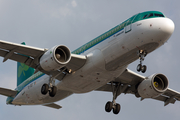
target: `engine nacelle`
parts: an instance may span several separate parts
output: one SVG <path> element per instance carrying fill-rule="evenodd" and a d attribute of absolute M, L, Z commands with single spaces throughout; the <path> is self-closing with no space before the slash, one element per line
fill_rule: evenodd
<path fill-rule="evenodd" d="M 154 98 L 160 95 L 166 91 L 168 87 L 169 83 L 167 77 L 165 75 L 161 74 L 156 74 L 152 75 L 146 79 L 141 82 L 138 87 L 138 91 L 139 95 L 143 98 Z"/>
<path fill-rule="evenodd" d="M 66 64 L 70 61 L 71 57 L 71 53 L 69 49 L 66 46 L 62 45 L 58 45 L 60 46 L 55 46 L 47 51 L 47 52 L 44 53 L 40 59 L 40 65 L 42 69 L 46 71 L 57 70 L 65 66 L 66 66 Z"/>

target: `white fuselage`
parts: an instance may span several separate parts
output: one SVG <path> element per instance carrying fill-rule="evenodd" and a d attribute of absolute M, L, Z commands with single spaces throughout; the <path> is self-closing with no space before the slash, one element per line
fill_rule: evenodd
<path fill-rule="evenodd" d="M 55 84 L 59 90 L 54 98 L 48 96 L 50 95 L 41 95 L 41 89 L 42 85 L 49 82 L 49 75 L 44 75 L 26 86 L 14 99 L 12 103 L 15 104 L 20 105 L 43 104 L 57 101 L 62 99 L 74 93 L 84 93 L 92 91 L 106 84 L 122 74 L 129 64 L 138 59 L 137 51 L 141 50 L 145 50 L 149 53 L 161 46 L 169 39 L 174 30 L 174 23 L 170 19 L 166 18 L 152 18 L 150 19 L 142 20 L 134 23 L 126 27 L 117 33 L 98 44 L 84 52 L 83 55 L 86 55 L 87 59 L 86 63 L 83 67 L 76 71 L 71 74 L 65 76 L 62 81 L 56 80 Z"/>

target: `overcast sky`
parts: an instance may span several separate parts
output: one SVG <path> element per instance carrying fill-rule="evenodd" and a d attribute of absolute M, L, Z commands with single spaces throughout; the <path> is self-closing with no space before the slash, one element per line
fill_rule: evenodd
<path fill-rule="evenodd" d="M 180 92 L 180 71 L 179 73 L 180 63 L 179 61 L 180 57 L 180 41 L 180 13 L 179 0 L 0 0 L 0 39 L 17 43 L 25 42 L 31 46 L 43 48 L 50 48 L 56 45 L 63 44 L 67 46 L 72 50 L 73 50 L 122 22 L 137 13 L 152 10 L 161 11 L 169 18 L 173 20 L 175 24 L 175 30 L 172 36 L 166 44 L 147 56 L 144 63 L 148 66 L 148 71 L 143 75 L 148 76 L 154 73 L 163 73 L 169 78 L 169 87 Z M 56 120 L 105 120 L 121 120 L 152 120 L 163 119 L 180 120 L 180 102 L 177 101 L 174 105 L 171 104 L 165 107 L 163 102 L 153 100 L 149 99 L 142 101 L 133 95 L 121 95 L 117 98 L 117 102 L 121 104 L 122 109 L 118 115 L 114 115 L 113 113 L 106 113 L 104 107 L 107 101 L 112 100 L 112 93 L 100 92 L 92 92 L 84 94 L 76 94 L 56 103 L 64 107 L 62 109 L 56 110 L 41 106 L 18 106 L 6 105 L 6 97 L 0 95 L 0 120 L 10 120 L 14 119 L 23 120 L 30 120 L 34 119 L 47 120 L 51 119 Z M 4 63 L 0 63 L 0 87 L 3 87 L 12 89 L 16 88 L 16 62 L 9 60 Z M 138 60 L 128 66 L 131 70 L 136 71 L 136 67 L 139 62 Z M 0 62 L 4 59 L 0 58 Z"/>

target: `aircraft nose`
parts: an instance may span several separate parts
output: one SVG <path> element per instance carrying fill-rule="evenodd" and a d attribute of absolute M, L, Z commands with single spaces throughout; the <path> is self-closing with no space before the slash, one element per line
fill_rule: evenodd
<path fill-rule="evenodd" d="M 174 31 L 175 27 L 174 23 L 171 19 L 167 18 L 166 19 L 163 24 L 163 28 L 162 31 L 168 35 L 169 35 L 169 38 L 171 36 Z"/>
<path fill-rule="evenodd" d="M 159 39 L 160 41 L 160 42 L 164 43 L 165 41 L 166 43 L 167 39 L 168 41 L 174 31 L 175 27 L 174 23 L 171 19 L 167 18 L 160 18 L 162 19 L 157 19 L 156 24 L 157 22 L 156 26 L 157 24 L 157 28 L 154 28 L 159 30 L 154 32 L 157 32 L 153 34 L 156 34 L 156 37 L 159 43 Z"/>

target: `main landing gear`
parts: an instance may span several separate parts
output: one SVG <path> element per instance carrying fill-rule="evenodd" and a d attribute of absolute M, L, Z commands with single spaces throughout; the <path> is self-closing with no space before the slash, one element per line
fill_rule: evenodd
<path fill-rule="evenodd" d="M 64 77 L 62 79 L 67 75 L 65 74 L 71 74 L 72 72 L 72 71 L 70 68 L 68 71 L 68 69 L 64 67 L 62 68 L 61 68 L 59 73 L 53 77 L 51 76 L 53 75 L 50 75 L 49 80 L 49 84 L 45 84 L 47 83 L 43 84 L 43 85 L 41 89 L 41 93 L 44 95 L 46 95 L 49 91 L 49 96 L 52 97 L 54 97 L 55 96 L 57 91 L 57 87 L 53 85 L 55 85 L 55 79 L 58 75 L 63 74 L 64 74 Z"/>
<path fill-rule="evenodd" d="M 119 113 L 121 108 L 120 104 L 108 101 L 105 106 L 105 111 L 108 112 L 110 112 L 113 108 L 113 112 L 114 114 L 118 114 Z"/>
<path fill-rule="evenodd" d="M 49 85 L 45 83 L 45 85 L 44 83 L 41 89 L 41 93 L 44 95 L 46 95 L 49 91 L 49 96 L 52 97 L 54 97 L 55 96 L 57 91 L 57 87 L 55 86 L 53 86 L 53 84 L 55 81 L 51 76 L 49 80 Z"/>
<path fill-rule="evenodd" d="M 138 72 L 142 71 L 140 72 L 145 73 L 147 69 L 147 66 L 146 65 L 142 65 L 142 63 L 144 60 L 147 54 L 147 52 L 143 50 L 139 50 L 138 55 L 139 55 L 140 63 L 139 65 L 138 63 L 137 70 Z"/>
<path fill-rule="evenodd" d="M 119 113 L 121 108 L 120 104 L 116 103 L 116 101 L 115 101 L 118 95 L 118 91 L 120 87 L 120 84 L 116 84 L 114 89 L 113 84 L 112 82 L 111 84 L 113 91 L 113 101 L 112 102 L 108 101 L 105 106 L 105 111 L 107 112 L 111 112 L 112 108 L 113 109 L 113 113 L 116 114 L 118 114 Z"/>
<path fill-rule="evenodd" d="M 44 96 L 45 95 L 49 92 L 49 96 L 51 97 L 54 97 L 57 91 L 57 87 L 55 86 L 49 87 L 49 85 L 47 84 L 43 84 L 42 89 L 41 87 L 41 92 Z"/>

